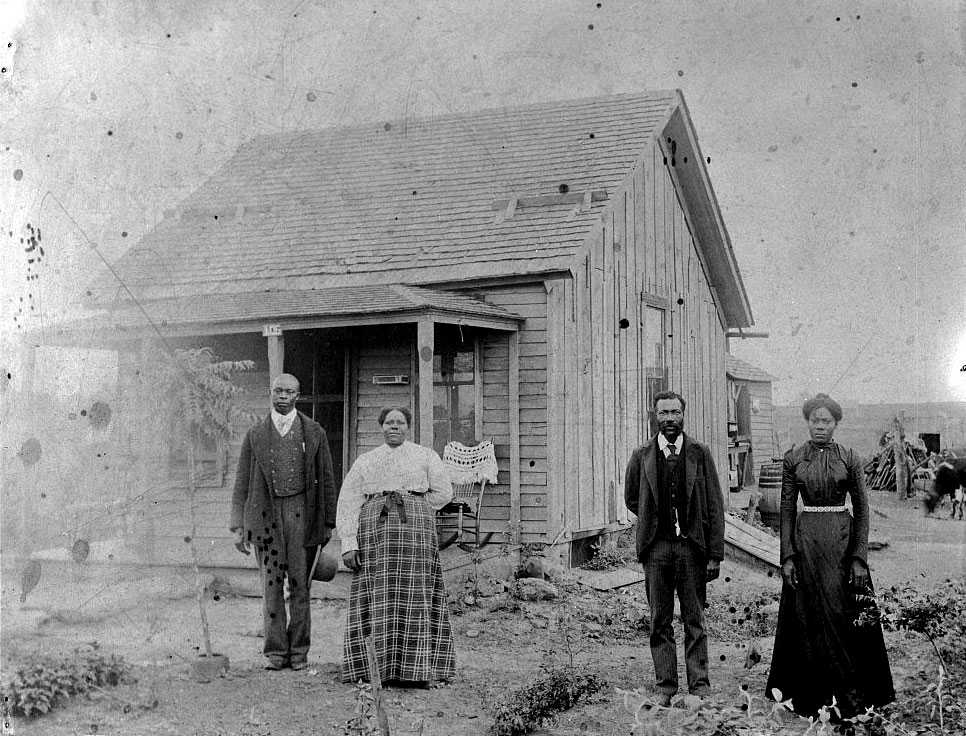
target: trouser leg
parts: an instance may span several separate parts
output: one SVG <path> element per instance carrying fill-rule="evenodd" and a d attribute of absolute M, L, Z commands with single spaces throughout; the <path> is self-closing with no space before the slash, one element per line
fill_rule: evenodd
<path fill-rule="evenodd" d="M 648 551 L 644 566 L 648 604 L 650 615 L 650 648 L 654 665 L 657 689 L 664 693 L 672 694 L 677 691 L 678 685 L 676 650 L 672 623 L 675 567 L 672 552 L 671 542 L 664 540 L 657 540 Z"/>
<path fill-rule="evenodd" d="M 304 662 L 310 646 L 310 594 L 306 548 L 304 547 L 305 495 L 301 495 L 283 498 L 279 505 L 285 551 L 285 572 L 288 578 L 289 590 L 289 616 L 287 632 L 287 649 L 292 663 Z"/>
<path fill-rule="evenodd" d="M 706 564 L 703 553 L 696 547 L 686 540 L 678 540 L 676 544 L 675 566 L 678 596 L 681 608 L 681 615 L 685 636 L 685 659 L 689 691 L 709 687 L 707 638 L 704 625 L 704 615 L 703 608 L 705 596 L 706 576 Z"/>
<path fill-rule="evenodd" d="M 258 553 L 263 596 L 263 621 L 264 641 L 263 652 L 273 664 L 284 665 L 288 659 L 288 637 L 286 631 L 286 615 L 283 585 L 283 577 L 279 569 L 277 549 L 274 537 L 272 543 L 257 549 Z M 273 549 L 277 554 L 272 554 Z"/>

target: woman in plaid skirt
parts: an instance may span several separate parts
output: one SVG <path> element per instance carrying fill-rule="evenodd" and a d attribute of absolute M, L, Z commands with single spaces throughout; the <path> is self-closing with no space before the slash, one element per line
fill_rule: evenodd
<path fill-rule="evenodd" d="M 343 682 L 369 681 L 365 640 L 371 637 L 382 683 L 425 687 L 430 681 L 451 679 L 455 672 L 455 655 L 438 550 L 435 511 L 446 505 L 452 497 L 452 487 L 443 462 L 433 450 L 407 441 L 412 416 L 407 408 L 383 409 L 379 419 L 386 443 L 358 457 L 343 482 L 338 502 L 336 523 L 346 566 L 353 571 L 344 641 L 342 676 Z"/>

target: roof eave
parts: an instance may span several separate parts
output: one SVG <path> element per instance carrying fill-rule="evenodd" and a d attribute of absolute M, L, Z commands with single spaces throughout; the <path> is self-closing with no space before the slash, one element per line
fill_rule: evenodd
<path fill-rule="evenodd" d="M 727 328 L 743 328 L 752 326 L 754 322 L 750 303 L 731 243 L 697 138 L 697 134 L 682 93 L 676 89 L 677 104 L 662 133 L 661 146 L 668 135 L 675 141 L 677 157 L 681 164 L 674 167 L 689 205 L 697 231 L 696 238 L 705 258 L 713 286 L 720 301 Z"/>

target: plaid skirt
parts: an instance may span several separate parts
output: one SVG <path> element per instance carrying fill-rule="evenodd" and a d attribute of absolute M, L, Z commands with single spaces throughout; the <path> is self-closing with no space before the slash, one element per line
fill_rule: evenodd
<path fill-rule="evenodd" d="M 351 584 L 344 642 L 342 682 L 369 681 L 365 638 L 372 637 L 381 680 L 431 681 L 451 679 L 455 673 L 455 655 L 439 556 L 434 511 L 423 498 L 403 492 L 394 498 L 401 499 L 401 506 L 390 496 L 375 496 L 366 501 L 361 510 L 358 537 L 362 567 L 354 574 Z"/>

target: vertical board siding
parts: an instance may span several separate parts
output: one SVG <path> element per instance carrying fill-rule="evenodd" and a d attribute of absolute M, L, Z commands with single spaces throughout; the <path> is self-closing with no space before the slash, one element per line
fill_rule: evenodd
<path fill-rule="evenodd" d="M 774 424 L 771 383 L 755 381 L 747 383 L 752 401 L 757 399 L 759 403 L 759 413 L 752 412 L 751 417 L 752 441 L 752 454 L 757 476 L 760 465 L 771 462 L 772 456 L 777 454 L 774 438 Z"/>
<path fill-rule="evenodd" d="M 670 388 L 680 391 L 688 401 L 685 430 L 711 447 L 721 480 L 727 480 L 726 450 L 725 331 L 702 260 L 671 172 L 671 163 L 657 144 L 643 161 L 642 176 L 644 212 L 643 242 L 638 241 L 638 262 L 655 264 L 656 274 L 653 278 L 644 273 L 642 281 L 650 293 L 668 298 L 668 325 L 667 358 Z M 653 246 L 655 254 L 648 252 Z"/>

